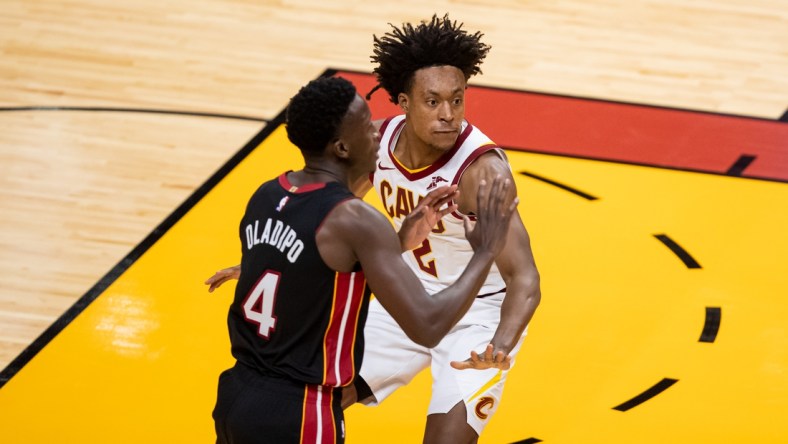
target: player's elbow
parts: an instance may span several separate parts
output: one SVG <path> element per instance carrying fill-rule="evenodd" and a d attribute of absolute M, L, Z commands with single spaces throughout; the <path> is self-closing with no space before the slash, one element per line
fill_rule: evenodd
<path fill-rule="evenodd" d="M 540 304 L 541 300 L 541 293 L 540 276 L 538 272 L 534 271 L 527 281 L 527 285 L 529 298 L 535 309 Z"/>
<path fill-rule="evenodd" d="M 532 291 L 529 295 L 529 299 L 532 306 L 533 306 L 533 310 L 537 310 L 535 309 L 540 305 L 541 301 L 541 292 L 539 288 L 537 287 L 536 289 Z"/>
<path fill-rule="evenodd" d="M 395 317 L 401 328 L 410 340 L 423 347 L 432 348 L 438 345 L 443 338 L 457 322 L 460 318 L 460 314 L 447 312 L 446 307 L 437 300 L 427 299 L 423 304 L 419 304 L 418 309 L 410 311 L 406 316 Z"/>
<path fill-rule="evenodd" d="M 434 322 L 426 322 L 418 328 L 405 329 L 406 335 L 415 343 L 423 347 L 432 348 L 438 345 L 447 332 Z"/>
<path fill-rule="evenodd" d="M 409 335 L 409 337 L 412 341 L 421 346 L 428 348 L 433 348 L 437 346 L 440 342 L 441 336 L 436 336 L 420 334 L 418 335 L 412 335 L 414 336 Z"/>
<path fill-rule="evenodd" d="M 528 272 L 516 277 L 515 279 L 507 281 L 507 285 L 512 289 L 516 289 L 516 293 L 525 295 L 525 301 L 535 308 L 541 303 L 540 275 L 537 270 L 533 269 Z"/>

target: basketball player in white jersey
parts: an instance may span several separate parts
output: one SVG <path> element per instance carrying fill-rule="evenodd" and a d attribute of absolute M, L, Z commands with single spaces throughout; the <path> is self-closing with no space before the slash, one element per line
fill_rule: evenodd
<path fill-rule="evenodd" d="M 476 212 L 475 201 L 480 180 L 497 175 L 513 178 L 503 150 L 465 119 L 465 90 L 470 77 L 480 72 L 480 66 L 490 47 L 480 42 L 481 33 L 470 34 L 446 17 L 415 25 L 407 24 L 375 39 L 373 60 L 379 85 L 405 113 L 381 122 L 381 138 L 378 167 L 373 177 L 373 187 L 397 228 L 418 199 L 440 184 L 459 184 L 458 211 L 443 218 L 424 242 L 403 256 L 430 292 L 442 289 L 455 280 L 472 251 L 463 239 L 462 214 L 471 215 Z M 356 384 L 359 402 L 374 406 L 426 367 L 431 366 L 433 385 L 424 443 L 474 443 L 499 404 L 507 373 L 524 337 L 526 327 L 541 300 L 539 277 L 531 250 L 529 236 L 519 216 L 515 215 L 511 221 L 507 245 L 497 258 L 479 295 L 467 314 L 435 348 L 427 349 L 408 341 L 403 332 L 379 304 L 372 302 L 365 332 L 367 341 L 363 364 Z"/>
<path fill-rule="evenodd" d="M 480 42 L 482 33 L 469 34 L 447 17 L 435 17 L 416 26 L 406 24 L 374 40 L 375 73 L 379 83 L 375 90 L 382 87 L 405 114 L 378 122 L 381 139 L 378 164 L 372 183 L 360 184 L 354 192 L 360 196 L 373 187 L 398 229 L 419 200 L 437 185 L 458 184 L 460 194 L 457 212 L 444 217 L 421 245 L 403 245 L 405 259 L 430 293 L 443 289 L 456 279 L 473 251 L 463 237 L 462 216 L 476 213 L 476 198 L 481 180 L 498 175 L 514 180 L 503 150 L 465 119 L 465 90 L 470 77 L 480 72 L 480 65 L 491 47 Z M 343 403 L 346 407 L 356 400 L 367 405 L 376 405 L 427 367 L 431 367 L 433 384 L 424 439 L 429 444 L 457 444 L 476 443 L 483 429 L 499 406 L 505 380 L 541 298 L 539 276 L 532 253 L 528 234 L 518 214 L 511 219 L 506 246 L 498 255 L 485 283 L 469 311 L 435 348 L 425 348 L 414 343 L 378 302 L 372 300 L 364 333 L 366 344 L 360 375 L 355 382 L 356 393 L 348 392 Z M 235 276 L 233 268 L 220 271 L 206 282 L 212 289 Z"/>

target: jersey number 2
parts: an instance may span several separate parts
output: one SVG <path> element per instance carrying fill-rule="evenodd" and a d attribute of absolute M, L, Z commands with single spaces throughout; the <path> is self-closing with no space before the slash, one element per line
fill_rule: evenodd
<path fill-rule="evenodd" d="M 248 321 L 259 325 L 258 334 L 267 340 L 276 323 L 276 317 L 273 315 L 277 289 L 280 277 L 279 273 L 273 271 L 267 270 L 255 285 L 247 297 L 243 304 L 244 315 Z"/>
<path fill-rule="evenodd" d="M 420 247 L 416 248 L 412 252 L 421 270 L 433 276 L 437 277 L 437 273 L 435 261 L 434 259 L 430 259 L 425 262 L 425 259 L 428 254 L 432 253 L 431 245 L 430 244 L 429 239 L 425 239 Z"/>

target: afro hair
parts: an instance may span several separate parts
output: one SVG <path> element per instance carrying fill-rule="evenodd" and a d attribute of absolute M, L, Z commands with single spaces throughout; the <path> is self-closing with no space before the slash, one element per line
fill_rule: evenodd
<path fill-rule="evenodd" d="M 382 87 L 389 95 L 392 102 L 396 104 L 400 93 L 407 93 L 412 86 L 413 74 L 419 69 L 435 66 L 453 66 L 461 70 L 464 74 L 466 81 L 473 75 L 481 73 L 480 66 L 491 47 L 481 42 L 482 33 L 478 32 L 471 34 L 462 29 L 463 24 L 450 20 L 447 14 L 442 19 L 434 14 L 430 22 L 423 22 L 416 26 L 408 23 L 402 25 L 401 29 L 390 24 L 392 30 L 381 37 L 373 36 L 374 46 L 371 60 L 378 65 L 373 71 L 377 78 L 379 84 L 367 94 L 367 100 L 378 89 Z"/>
<path fill-rule="evenodd" d="M 288 139 L 304 153 L 322 153 L 326 146 L 337 134 L 342 121 L 356 95 L 356 90 L 352 83 L 342 77 L 323 77 L 312 81 L 300 89 L 298 93 L 291 98 L 286 113 L 286 127 Z"/>

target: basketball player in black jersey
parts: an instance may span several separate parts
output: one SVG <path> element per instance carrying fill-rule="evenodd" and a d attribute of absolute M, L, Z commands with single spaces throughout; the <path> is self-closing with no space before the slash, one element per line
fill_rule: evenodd
<path fill-rule="evenodd" d="M 415 342 L 433 347 L 470 307 L 497 253 L 504 247 L 508 224 L 518 201 L 511 198 L 511 181 L 497 177 L 491 184 L 482 181 L 477 199 L 478 219 L 473 230 L 466 219 L 466 236 L 475 253 L 457 283 L 431 296 L 401 258 L 403 238 L 418 245 L 439 218 L 455 208 L 447 203 L 457 197 L 456 187 L 445 187 L 424 199 L 410 221 L 410 228 L 400 239 L 382 214 L 352 194 L 349 188 L 374 172 L 380 134 L 370 120 L 370 110 L 350 82 L 340 78 L 322 78 L 309 83 L 292 98 L 287 111 L 287 136 L 301 151 L 306 163 L 302 170 L 287 172 L 261 186 L 251 198 L 240 225 L 242 256 L 240 277 L 227 319 L 235 365 L 220 376 L 217 401 L 213 414 L 218 443 L 344 443 L 341 387 L 351 384 L 360 367 L 363 351 L 363 328 L 371 290 Z"/>

